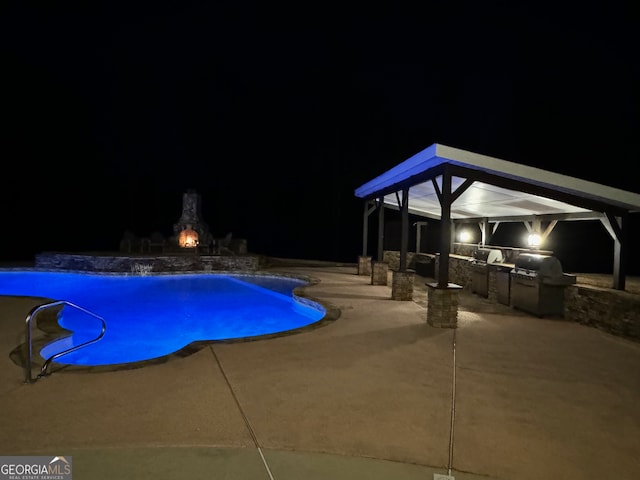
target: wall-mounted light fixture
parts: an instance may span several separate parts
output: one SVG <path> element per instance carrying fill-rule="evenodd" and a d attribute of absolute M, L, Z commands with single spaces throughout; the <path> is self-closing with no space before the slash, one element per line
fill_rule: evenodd
<path fill-rule="evenodd" d="M 536 233 L 532 233 L 528 235 L 527 239 L 527 243 L 530 248 L 539 248 L 542 242 L 542 239 L 540 235 Z"/>
<path fill-rule="evenodd" d="M 467 229 L 466 229 L 459 231 L 458 237 L 458 241 L 462 243 L 470 243 L 472 240 L 472 236 L 471 232 Z"/>

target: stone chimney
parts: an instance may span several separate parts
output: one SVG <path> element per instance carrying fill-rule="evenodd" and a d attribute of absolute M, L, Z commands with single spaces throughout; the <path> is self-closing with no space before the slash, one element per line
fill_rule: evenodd
<path fill-rule="evenodd" d="M 183 194 L 183 202 L 181 218 L 174 224 L 173 229 L 176 240 L 178 242 L 182 232 L 186 230 L 192 230 L 196 232 L 198 236 L 198 243 L 203 244 L 207 244 L 210 240 L 210 235 L 208 226 L 203 220 L 201 214 L 201 196 L 193 190 L 189 190 Z"/>

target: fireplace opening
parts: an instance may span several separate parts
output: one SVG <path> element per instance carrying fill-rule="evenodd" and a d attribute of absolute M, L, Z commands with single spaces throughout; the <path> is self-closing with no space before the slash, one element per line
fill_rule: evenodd
<path fill-rule="evenodd" d="M 191 228 L 188 227 L 181 231 L 179 236 L 178 243 L 181 248 L 194 248 L 198 246 L 199 241 L 199 237 L 197 232 Z"/>

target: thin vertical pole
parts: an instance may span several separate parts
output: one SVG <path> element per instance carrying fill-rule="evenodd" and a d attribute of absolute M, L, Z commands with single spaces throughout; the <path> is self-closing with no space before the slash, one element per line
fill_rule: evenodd
<path fill-rule="evenodd" d="M 403 189 L 401 203 L 401 237 L 400 260 L 399 270 L 405 273 L 407 266 L 408 237 L 408 205 L 409 189 Z"/>
<path fill-rule="evenodd" d="M 362 249 L 362 256 L 367 256 L 368 246 L 368 227 L 369 219 L 368 202 L 364 202 L 363 221 L 363 226 Z"/>
<path fill-rule="evenodd" d="M 442 288 L 448 287 L 449 279 L 449 257 L 451 250 L 451 244 L 452 240 L 451 235 L 452 230 L 451 225 L 451 205 L 452 201 L 451 188 L 451 173 L 445 168 L 442 177 L 441 215 L 441 229 L 440 252 L 438 279 L 438 286 Z"/>
<path fill-rule="evenodd" d="M 377 261 L 383 261 L 384 241 L 384 200 L 383 202 L 384 197 L 380 197 L 378 201 L 378 238 Z"/>

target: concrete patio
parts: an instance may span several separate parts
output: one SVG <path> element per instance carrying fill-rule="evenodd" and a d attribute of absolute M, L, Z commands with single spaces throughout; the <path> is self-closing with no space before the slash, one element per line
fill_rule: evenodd
<path fill-rule="evenodd" d="M 9 359 L 9 352 L 24 340 L 24 318 L 39 299 L 0 296 L 0 411 L 0 455 L 72 455 L 74 478 L 81 479 L 327 479 L 431 479 L 436 473 L 462 479 L 537 480 L 549 477 L 567 480 L 640 478 L 640 344 L 562 319 L 541 319 L 501 306 L 491 305 L 469 292 L 462 292 L 458 329 L 436 329 L 426 323 L 424 278 L 416 276 L 414 301 L 391 301 L 390 286 L 371 285 L 368 277 L 358 275 L 355 265 L 276 267 L 275 272 L 299 273 L 319 281 L 306 289 L 307 295 L 341 311 L 338 319 L 317 329 L 266 340 L 211 344 L 192 354 L 142 368 L 99 373 L 59 372 L 26 385 L 22 368 Z"/>

